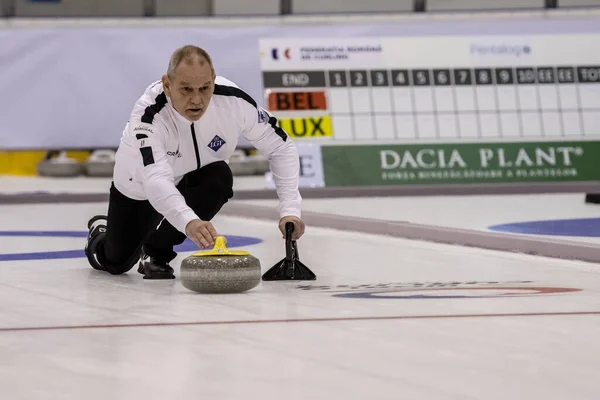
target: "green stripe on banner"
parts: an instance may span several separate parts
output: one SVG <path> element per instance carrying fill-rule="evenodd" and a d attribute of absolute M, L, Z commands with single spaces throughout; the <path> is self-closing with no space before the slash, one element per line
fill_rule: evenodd
<path fill-rule="evenodd" d="M 465 143 L 450 144 L 384 145 L 322 145 L 323 168 L 326 186 L 353 186 L 476 183 L 548 182 L 590 181 L 600 180 L 600 168 L 597 163 L 600 158 L 600 141 L 579 141 L 575 142 Z"/>

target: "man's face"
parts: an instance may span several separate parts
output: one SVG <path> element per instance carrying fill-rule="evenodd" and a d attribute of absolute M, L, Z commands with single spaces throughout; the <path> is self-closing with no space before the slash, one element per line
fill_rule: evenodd
<path fill-rule="evenodd" d="M 196 56 L 190 64 L 190 60 L 184 60 L 179 64 L 175 70 L 174 76 L 170 79 L 167 75 L 163 76 L 163 85 L 165 92 L 170 98 L 172 105 L 177 112 L 191 121 L 197 121 L 204 113 L 210 102 L 213 93 L 214 87 L 215 74 L 208 62 L 204 59 Z"/>

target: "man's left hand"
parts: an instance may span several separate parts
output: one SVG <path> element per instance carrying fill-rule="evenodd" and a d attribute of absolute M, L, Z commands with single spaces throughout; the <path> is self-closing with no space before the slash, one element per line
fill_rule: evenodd
<path fill-rule="evenodd" d="M 279 224 L 279 228 L 282 233 L 284 240 L 285 238 L 285 226 L 288 221 L 294 223 L 294 228 L 292 236 L 292 240 L 297 240 L 304 234 L 305 230 L 305 225 L 303 221 L 299 218 L 295 216 L 286 216 L 281 218 Z"/>

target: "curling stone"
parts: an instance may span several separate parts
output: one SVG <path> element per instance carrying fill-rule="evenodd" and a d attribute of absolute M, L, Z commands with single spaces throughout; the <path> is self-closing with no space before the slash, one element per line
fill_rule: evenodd
<path fill-rule="evenodd" d="M 52 152 L 43 160 L 38 163 L 36 167 L 38 176 L 51 177 L 74 177 L 80 175 L 82 172 L 82 165 L 75 159 L 67 157 L 66 151 L 61 151 L 57 157 L 52 157 Z"/>
<path fill-rule="evenodd" d="M 259 260 L 246 251 L 227 250 L 225 237 L 219 236 L 216 240 L 213 250 L 199 251 L 184 259 L 181 264 L 180 271 L 181 282 L 184 287 L 194 292 L 211 294 L 220 293 L 237 293 L 251 290 L 261 282 L 261 268 Z"/>
<path fill-rule="evenodd" d="M 97 177 L 112 177 L 115 163 L 115 152 L 111 150 L 95 150 L 86 161 L 84 167 L 85 171 L 88 176 Z"/>

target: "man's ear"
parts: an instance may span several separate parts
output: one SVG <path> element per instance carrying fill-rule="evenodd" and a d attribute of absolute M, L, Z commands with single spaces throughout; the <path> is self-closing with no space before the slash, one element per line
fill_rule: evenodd
<path fill-rule="evenodd" d="M 169 79 L 167 74 L 163 75 L 162 80 L 163 88 L 167 96 L 170 96 L 171 84 L 170 80 Z"/>

